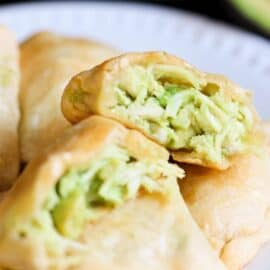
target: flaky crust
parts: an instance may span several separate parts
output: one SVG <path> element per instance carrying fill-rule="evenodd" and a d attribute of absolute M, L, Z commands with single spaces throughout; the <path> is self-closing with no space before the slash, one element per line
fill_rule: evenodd
<path fill-rule="evenodd" d="M 19 111 L 18 99 L 19 83 L 19 61 L 18 46 L 14 36 L 9 30 L 2 26 L 0 26 L 0 111 L 1 109 L 0 118 L 0 191 L 9 188 L 17 177 L 19 165 L 18 133 Z"/>
<path fill-rule="evenodd" d="M 139 130 L 148 136 L 143 130 L 126 119 L 120 119 L 114 116 L 110 108 L 116 105 L 117 100 L 112 90 L 113 82 L 117 82 L 121 72 L 130 66 L 137 65 L 164 64 L 178 66 L 185 70 L 190 72 L 191 76 L 195 77 L 201 87 L 210 87 L 216 85 L 223 89 L 226 96 L 242 102 L 251 108 L 254 114 L 255 122 L 259 121 L 257 114 L 251 104 L 251 94 L 237 85 L 227 79 L 223 76 L 201 72 L 183 60 L 163 52 L 147 52 L 145 53 L 133 53 L 125 54 L 107 61 L 91 70 L 83 72 L 77 75 L 70 81 L 65 90 L 62 99 L 62 110 L 64 115 L 71 123 L 75 123 L 93 114 L 98 114 L 118 120 L 127 126 Z M 220 169 L 225 169 L 230 166 L 231 160 L 225 161 L 220 165 L 212 163 L 202 159 L 201 155 L 192 154 L 181 151 L 171 153 L 175 161 L 189 163 Z M 72 98 L 76 93 L 80 95 L 77 99 Z"/>
<path fill-rule="evenodd" d="M 270 149 L 269 144 L 257 155 L 247 155 L 237 158 L 232 167 L 225 171 L 218 171 L 200 167 L 190 166 L 184 167 L 187 177 L 182 181 L 180 181 L 180 186 L 184 199 L 188 206 L 194 218 L 207 237 L 213 247 L 217 252 L 230 270 L 239 270 L 253 258 L 259 249 L 265 242 L 270 240 L 270 233 L 269 229 L 270 217 L 270 170 L 269 166 L 270 162 Z"/>
<path fill-rule="evenodd" d="M 125 269 L 140 270 L 145 267 L 150 270 L 191 270 L 206 269 L 225 270 L 223 265 L 211 249 L 206 240 L 192 219 L 181 197 L 176 182 L 173 194 L 166 203 L 156 199 L 155 196 L 143 196 L 128 202 L 109 213 L 96 224 L 89 224 L 82 235 L 80 241 L 88 245 L 88 253 L 84 255 L 81 265 L 68 269 L 95 270 L 116 270 Z M 140 160 L 150 160 L 154 162 L 158 159 L 168 159 L 169 154 L 165 149 L 144 137 L 141 133 L 133 130 L 128 130 L 115 121 L 97 116 L 93 116 L 65 131 L 62 137 L 31 161 L 13 188 L 0 203 L 0 266 L 9 267 L 15 270 L 19 269 L 36 270 L 64 270 L 60 263 L 50 268 L 44 252 L 44 243 L 36 240 L 35 236 L 24 240 L 17 237 L 15 229 L 20 222 L 29 220 L 34 213 L 39 210 L 46 196 L 66 169 L 72 166 L 85 164 L 97 156 L 99 152 L 111 143 L 116 143 L 129 149 L 132 154 Z M 82 251 L 73 251 L 78 253 Z"/>
<path fill-rule="evenodd" d="M 66 128 L 69 124 L 62 115 L 60 107 L 60 102 L 63 90 L 66 85 L 72 76 L 81 71 L 91 67 L 117 54 L 116 50 L 101 44 L 84 39 L 63 37 L 49 32 L 42 32 L 33 36 L 21 44 L 21 60 L 22 80 L 20 98 L 22 113 L 22 117 L 20 127 L 21 151 L 23 161 L 27 162 L 33 158 L 40 150 L 48 144 Z"/>

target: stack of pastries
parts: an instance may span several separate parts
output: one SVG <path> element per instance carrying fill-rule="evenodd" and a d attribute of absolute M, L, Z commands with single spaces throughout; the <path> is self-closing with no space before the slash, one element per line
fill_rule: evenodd
<path fill-rule="evenodd" d="M 78 270 L 240 270 L 255 256 L 261 246 L 270 239 L 270 133 L 270 125 L 262 122 L 252 103 L 251 94 L 224 77 L 202 72 L 178 58 L 163 52 L 130 53 L 119 55 L 118 51 L 105 45 L 83 39 L 66 37 L 47 32 L 42 32 L 34 35 L 19 46 L 11 32 L 0 26 L 0 99 L 2 112 L 0 116 L 0 270 Z"/>

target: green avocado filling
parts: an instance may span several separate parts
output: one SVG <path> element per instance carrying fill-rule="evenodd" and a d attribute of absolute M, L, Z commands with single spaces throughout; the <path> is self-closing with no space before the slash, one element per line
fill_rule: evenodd
<path fill-rule="evenodd" d="M 62 175 L 45 201 L 42 210 L 35 216 L 30 224 L 20 228 L 19 233 L 20 237 L 25 237 L 29 234 L 38 233 L 42 230 L 48 238 L 77 240 L 81 233 L 86 223 L 93 223 L 97 221 L 99 217 L 128 200 L 133 199 L 144 194 L 154 194 L 166 199 L 172 191 L 171 183 L 175 182 L 176 178 L 183 178 L 183 171 L 178 166 L 171 164 L 164 160 L 157 160 L 154 164 L 147 161 L 139 161 L 129 155 L 126 150 L 117 146 L 110 146 L 86 166 L 81 168 L 75 167 L 68 170 Z"/>
<path fill-rule="evenodd" d="M 171 150 L 181 150 L 187 152 L 194 152 L 204 159 L 215 164 L 220 164 L 231 155 L 243 152 L 246 148 L 248 143 L 247 136 L 253 125 L 253 117 L 252 113 L 248 107 L 241 103 L 225 96 L 222 90 L 215 84 L 208 84 L 203 86 L 193 74 L 184 69 L 178 67 L 162 65 L 155 65 L 146 67 L 138 66 L 134 66 L 125 70 L 121 80 L 114 87 L 117 99 L 117 105 L 111 109 L 115 118 L 127 120 L 137 126 L 160 143 Z"/>
<path fill-rule="evenodd" d="M 267 31 L 268 34 L 270 34 L 270 1 L 268 0 L 230 0 L 231 3 L 245 16 L 249 19 L 256 23 L 258 26 Z"/>

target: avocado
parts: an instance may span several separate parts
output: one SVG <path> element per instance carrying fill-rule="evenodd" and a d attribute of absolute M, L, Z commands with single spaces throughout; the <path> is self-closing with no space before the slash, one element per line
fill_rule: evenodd
<path fill-rule="evenodd" d="M 74 239 L 78 237 L 80 233 L 82 227 L 85 223 L 87 214 L 87 207 L 84 195 L 79 189 L 75 189 L 72 193 L 70 193 L 68 197 L 64 198 L 56 205 L 52 211 L 52 215 L 54 220 L 55 225 L 59 232 L 63 235 Z"/>
<path fill-rule="evenodd" d="M 243 15 L 258 26 L 260 28 L 267 32 L 269 35 L 270 33 L 270 1 L 268 0 L 230 0 L 231 4 Z"/>

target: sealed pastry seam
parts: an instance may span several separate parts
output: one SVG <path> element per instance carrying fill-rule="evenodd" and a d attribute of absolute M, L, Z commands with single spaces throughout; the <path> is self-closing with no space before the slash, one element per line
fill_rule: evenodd
<path fill-rule="evenodd" d="M 74 77 L 66 88 L 62 100 L 62 109 L 65 116 L 68 120 L 74 123 L 92 114 L 98 114 L 118 120 L 128 126 L 139 130 L 149 137 L 165 147 L 173 153 L 173 157 L 177 160 L 222 169 L 226 169 L 230 164 L 230 160 L 234 156 L 250 150 L 254 125 L 259 120 L 251 104 L 250 94 L 219 75 L 213 75 L 200 72 L 186 63 L 182 60 L 164 53 L 152 52 L 153 53 L 128 54 L 109 60 L 89 71 L 84 72 Z"/>

